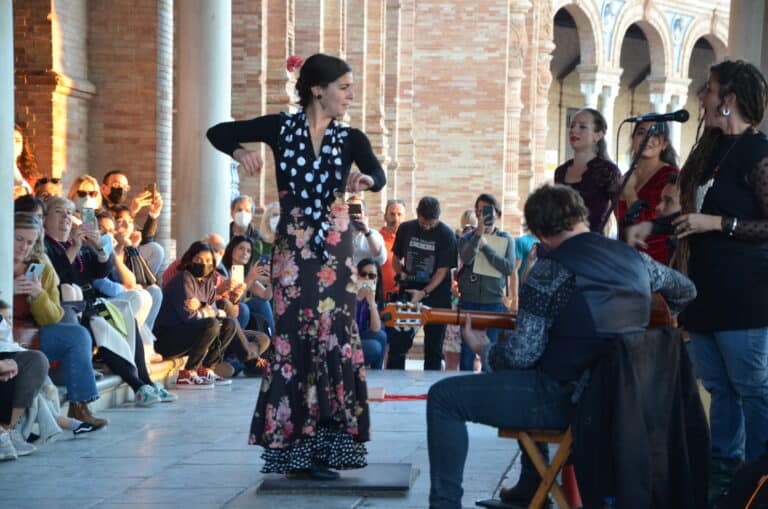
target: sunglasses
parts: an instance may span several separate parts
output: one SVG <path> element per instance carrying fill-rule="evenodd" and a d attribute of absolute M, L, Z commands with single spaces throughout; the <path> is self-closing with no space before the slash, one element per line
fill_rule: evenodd
<path fill-rule="evenodd" d="M 37 184 L 42 185 L 50 183 L 56 185 L 60 183 L 62 179 L 58 178 L 52 178 L 44 177 L 37 180 Z"/>
<path fill-rule="evenodd" d="M 359 275 L 361 277 L 366 278 L 370 280 L 374 280 L 378 278 L 378 274 L 374 272 L 360 272 Z"/>
<path fill-rule="evenodd" d="M 83 198 L 87 196 L 94 197 L 94 198 L 98 196 L 99 195 L 99 191 L 90 191 L 78 190 L 77 193 L 78 197 Z"/>

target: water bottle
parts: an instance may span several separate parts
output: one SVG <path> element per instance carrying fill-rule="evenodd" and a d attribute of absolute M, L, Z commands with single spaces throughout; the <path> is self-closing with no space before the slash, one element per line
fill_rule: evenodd
<path fill-rule="evenodd" d="M 603 509 L 616 509 L 616 500 L 613 496 L 609 496 L 604 498 Z"/>

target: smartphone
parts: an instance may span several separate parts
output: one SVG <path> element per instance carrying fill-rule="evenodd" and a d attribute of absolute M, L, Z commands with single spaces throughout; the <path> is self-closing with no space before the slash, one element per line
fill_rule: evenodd
<path fill-rule="evenodd" d="M 108 257 L 113 253 L 114 245 L 114 241 L 113 237 L 109 234 L 104 233 L 101 237 L 101 243 L 102 247 L 107 255 Z"/>
<path fill-rule="evenodd" d="M 271 264 L 271 255 L 267 254 L 262 254 L 259 259 L 259 264 L 262 265 L 267 265 Z"/>
<path fill-rule="evenodd" d="M 358 281 L 358 288 L 369 288 L 373 291 L 375 292 L 376 288 L 376 280 L 363 279 Z"/>
<path fill-rule="evenodd" d="M 244 265 L 232 265 L 231 270 L 230 279 L 236 284 L 240 284 L 244 282 Z"/>
<path fill-rule="evenodd" d="M 28 267 L 27 272 L 26 270 L 25 276 L 28 280 L 41 279 L 44 267 L 43 264 L 37 263 L 31 263 Z"/>
<path fill-rule="evenodd" d="M 155 182 L 145 186 L 145 190 L 150 193 L 151 193 L 153 203 L 156 199 L 157 191 L 157 183 Z"/>
<path fill-rule="evenodd" d="M 362 204 L 360 203 L 349 203 L 348 206 L 348 213 L 351 215 L 355 214 L 357 215 L 361 215 L 362 213 Z"/>
<path fill-rule="evenodd" d="M 98 231 L 98 226 L 94 209 L 92 208 L 83 208 L 81 212 L 82 222 L 83 227 L 89 231 Z"/>
<path fill-rule="evenodd" d="M 483 218 L 482 218 L 484 226 L 492 226 L 494 221 L 495 213 L 495 208 L 491 205 L 484 205 L 482 210 Z"/>

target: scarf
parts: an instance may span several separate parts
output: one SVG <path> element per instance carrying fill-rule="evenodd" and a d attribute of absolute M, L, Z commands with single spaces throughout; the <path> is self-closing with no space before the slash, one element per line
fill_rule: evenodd
<path fill-rule="evenodd" d="M 328 254 L 325 249 L 325 240 L 330 227 L 328 219 L 331 205 L 335 199 L 335 193 L 343 191 L 344 168 L 341 157 L 343 143 L 349 134 L 347 129 L 333 118 L 325 131 L 319 156 L 313 161 L 306 160 L 307 146 L 311 149 L 312 145 L 305 112 L 301 110 L 293 115 L 282 113 L 282 123 L 279 135 L 281 155 L 278 170 L 287 177 L 289 189 L 304 216 L 304 220 L 312 230 L 310 249 L 324 262 L 328 259 Z"/>

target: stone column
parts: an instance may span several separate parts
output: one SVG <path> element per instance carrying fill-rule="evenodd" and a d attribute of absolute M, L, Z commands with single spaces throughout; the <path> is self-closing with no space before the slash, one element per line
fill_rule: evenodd
<path fill-rule="evenodd" d="M 314 54 L 320 52 L 324 45 L 324 22 L 327 18 L 324 15 L 324 8 L 325 4 L 324 0 L 295 0 L 296 4 L 295 15 L 296 15 L 295 26 L 295 53 L 302 58 L 305 59 Z"/>
<path fill-rule="evenodd" d="M 14 168 L 16 163 L 13 157 L 14 105 L 14 72 L 13 3 L 9 2 L 0 2 L 0 89 L 5 91 L 0 97 L 0 165 L 4 168 Z M 12 306 L 13 302 L 13 227 L 14 223 L 13 204 L 13 172 L 8 170 L 0 172 L 0 298 Z"/>
<path fill-rule="evenodd" d="M 522 216 L 520 199 L 518 175 L 519 171 L 520 127 L 520 122 L 523 105 L 521 96 L 524 73 L 523 69 L 525 53 L 527 49 L 527 38 L 525 18 L 527 10 L 532 6 L 528 0 L 512 2 L 509 8 L 507 32 L 507 74 L 506 78 L 505 103 L 504 146 L 502 196 L 503 226 L 505 230 L 515 232 L 519 230 Z"/>
<path fill-rule="evenodd" d="M 367 0 L 367 54 L 364 62 L 365 68 L 365 101 L 364 105 L 366 120 L 365 132 L 370 140 L 374 152 L 385 170 L 389 164 L 388 143 L 388 135 L 385 123 L 384 107 L 385 85 L 385 44 L 386 32 L 385 28 L 386 16 L 385 0 Z"/>
<path fill-rule="evenodd" d="M 355 98 L 348 112 L 349 121 L 354 126 L 366 132 L 367 96 L 366 76 L 367 70 L 366 62 L 368 57 L 368 8 L 369 0 L 348 0 L 347 23 L 347 61 L 353 70 Z"/>
<path fill-rule="evenodd" d="M 584 98 L 584 107 L 588 108 L 597 109 L 600 92 L 597 88 L 593 83 L 580 83 L 580 90 Z"/>
<path fill-rule="evenodd" d="M 172 185 L 173 107 L 173 35 L 174 31 L 173 0 L 159 0 L 157 4 L 157 78 L 156 82 L 157 104 L 155 117 L 156 127 L 156 137 L 155 167 L 157 187 L 165 202 L 160 216 L 156 238 L 166 248 L 166 260 L 170 260 L 175 252 L 175 243 L 171 239 Z"/>
<path fill-rule="evenodd" d="M 585 97 L 585 107 L 596 109 L 604 116 L 608 129 L 607 134 L 605 138 L 609 156 L 613 159 L 613 136 L 615 136 L 614 107 L 619 90 L 620 79 L 623 69 L 596 65 L 580 65 L 576 67 L 579 77 L 581 90 Z"/>
<path fill-rule="evenodd" d="M 684 106 L 687 102 L 688 90 L 691 80 L 687 78 L 649 77 L 650 101 L 654 112 L 663 113 L 676 111 Z M 681 151 L 681 123 L 677 122 L 667 122 L 670 129 L 669 139 L 672 145 L 679 155 Z"/>
<path fill-rule="evenodd" d="M 231 1 L 187 0 L 179 11 L 178 34 L 179 82 L 185 84 L 179 88 L 177 122 L 179 148 L 176 163 L 178 195 L 184 198 L 177 201 L 177 240 L 180 252 L 184 250 L 194 241 L 211 232 L 219 233 L 226 238 L 229 224 L 230 159 L 213 148 L 205 138 L 206 131 L 211 125 L 231 119 Z"/>
<path fill-rule="evenodd" d="M 610 158 L 614 159 L 615 155 L 613 146 L 615 133 L 615 124 L 614 120 L 615 100 L 619 91 L 619 85 L 618 81 L 612 84 L 607 84 L 602 86 L 602 91 L 600 95 L 601 100 L 600 105 L 600 111 L 606 121 L 607 131 L 604 137 L 606 144 L 606 151 Z"/>
<path fill-rule="evenodd" d="M 765 25 L 766 10 L 768 9 L 764 0 L 730 0 L 728 50 L 729 57 L 733 59 L 744 59 L 760 67 L 768 38 L 768 30 Z"/>
<path fill-rule="evenodd" d="M 669 122 L 668 124 L 670 129 L 669 140 L 673 148 L 679 153 L 681 149 L 681 138 L 682 124 L 679 122 Z M 676 111 L 686 104 L 687 100 L 687 94 L 676 94 L 671 96 L 671 99 L 669 103 L 669 111 Z M 682 161 L 679 161 L 680 165 L 682 165 Z"/>
<path fill-rule="evenodd" d="M 323 0 L 324 9 L 323 10 L 323 28 L 322 51 L 329 54 L 345 58 L 346 52 L 346 0 Z"/>
<path fill-rule="evenodd" d="M 398 152 L 398 126 L 399 120 L 400 78 L 401 30 L 401 0 L 387 0 L 386 9 L 385 80 L 384 100 L 385 104 L 385 125 L 390 136 L 389 151 L 388 179 L 392 179 L 397 168 Z M 388 186 L 389 194 L 393 191 L 394 187 Z"/>

